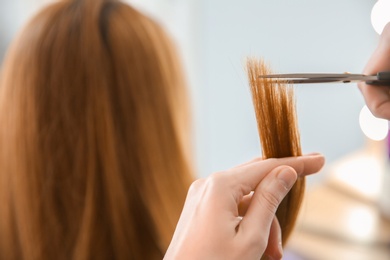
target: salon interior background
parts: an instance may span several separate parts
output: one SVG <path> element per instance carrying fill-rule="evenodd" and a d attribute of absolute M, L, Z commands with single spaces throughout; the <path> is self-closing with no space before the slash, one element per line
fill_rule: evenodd
<path fill-rule="evenodd" d="M 259 143 L 254 115 L 244 69 L 245 56 L 261 56 L 270 62 L 276 72 L 361 72 L 378 40 L 378 36 L 371 26 L 370 15 L 375 0 L 333 0 L 323 1 L 301 0 L 249 0 L 245 1 L 219 0 L 128 0 L 154 17 L 167 27 L 177 42 L 186 67 L 192 96 L 193 117 L 195 134 L 195 155 L 199 176 L 205 176 L 213 172 L 231 167 L 248 160 L 260 154 Z M 304 152 L 318 151 L 324 153 L 329 164 L 365 145 L 365 137 L 359 127 L 359 113 L 364 103 L 356 86 L 351 84 L 297 86 L 297 101 L 302 143 Z M 51 0 L 0 0 L 0 59 L 2 59 L 6 48 L 14 35 L 32 14 L 40 7 Z M 319 181 L 326 176 L 319 175 L 311 178 L 311 183 Z"/>

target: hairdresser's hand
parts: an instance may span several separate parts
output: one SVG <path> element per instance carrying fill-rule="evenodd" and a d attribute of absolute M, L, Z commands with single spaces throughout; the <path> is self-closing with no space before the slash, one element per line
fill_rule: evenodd
<path fill-rule="evenodd" d="M 275 217 L 275 213 L 280 203 L 295 182 L 297 177 L 318 172 L 324 164 L 324 157 L 319 154 L 313 154 L 300 157 L 262 160 L 258 159 L 229 170 L 213 174 L 208 178 L 195 181 L 190 189 L 178 224 L 173 238 L 164 259 L 259 259 L 263 254 L 268 256 L 272 259 L 280 259 L 282 255 L 280 226 Z"/>
<path fill-rule="evenodd" d="M 366 103 L 368 107 L 375 116 L 378 117 L 390 120 L 390 88 L 385 86 L 378 86 L 368 85 L 364 83 L 359 83 L 359 87 L 365 99 Z M 364 70 L 364 74 L 370 75 L 374 75 L 380 71 L 390 71 L 390 22 L 383 30 L 379 44 L 377 48 L 372 55 L 366 66 Z"/>

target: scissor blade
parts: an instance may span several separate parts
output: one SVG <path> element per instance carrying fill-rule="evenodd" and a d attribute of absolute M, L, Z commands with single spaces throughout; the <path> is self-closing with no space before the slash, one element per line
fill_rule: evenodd
<path fill-rule="evenodd" d="M 281 82 L 284 82 L 288 84 L 300 84 L 319 83 L 354 83 L 363 81 L 361 80 L 349 80 L 345 79 L 341 80 L 340 79 L 322 78 L 316 78 L 312 79 L 285 79 L 279 80 Z M 276 79 L 272 81 L 275 81 L 276 83 L 277 80 Z"/>
<path fill-rule="evenodd" d="M 277 81 L 292 84 L 317 83 L 332 83 L 330 82 L 338 83 L 336 82 L 344 83 L 361 82 L 365 82 L 370 85 L 383 85 L 390 86 L 390 71 L 384 71 L 382 72 L 378 72 L 377 75 L 352 74 L 346 73 L 301 73 L 279 74 L 261 75 L 257 77 L 265 79 L 277 82 Z"/>
<path fill-rule="evenodd" d="M 260 75 L 259 78 L 283 78 L 298 79 L 311 78 L 309 79 L 318 78 L 338 78 L 363 77 L 361 78 L 371 77 L 378 78 L 375 76 L 369 76 L 361 74 L 356 74 L 336 73 L 291 73 L 289 74 L 278 74 Z"/>

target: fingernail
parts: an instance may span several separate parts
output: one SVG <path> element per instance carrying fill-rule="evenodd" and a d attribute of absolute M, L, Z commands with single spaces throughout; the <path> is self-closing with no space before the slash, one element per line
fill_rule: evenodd
<path fill-rule="evenodd" d="M 277 177 L 281 182 L 283 186 L 287 189 L 290 189 L 293 185 L 295 182 L 297 178 L 297 176 L 292 170 L 287 168 L 288 169 L 283 169 L 278 173 Z"/>

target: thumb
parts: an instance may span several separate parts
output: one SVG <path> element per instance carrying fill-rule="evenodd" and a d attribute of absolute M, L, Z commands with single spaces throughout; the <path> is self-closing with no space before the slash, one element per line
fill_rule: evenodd
<path fill-rule="evenodd" d="M 297 179 L 297 173 L 292 167 L 286 166 L 279 166 L 271 171 L 259 184 L 256 188 L 250 204 L 245 216 L 241 222 L 240 225 L 239 231 L 245 232 L 244 236 L 254 241 L 262 242 L 267 241 L 270 231 L 271 225 L 275 216 L 275 213 L 280 203 L 287 194 Z"/>

